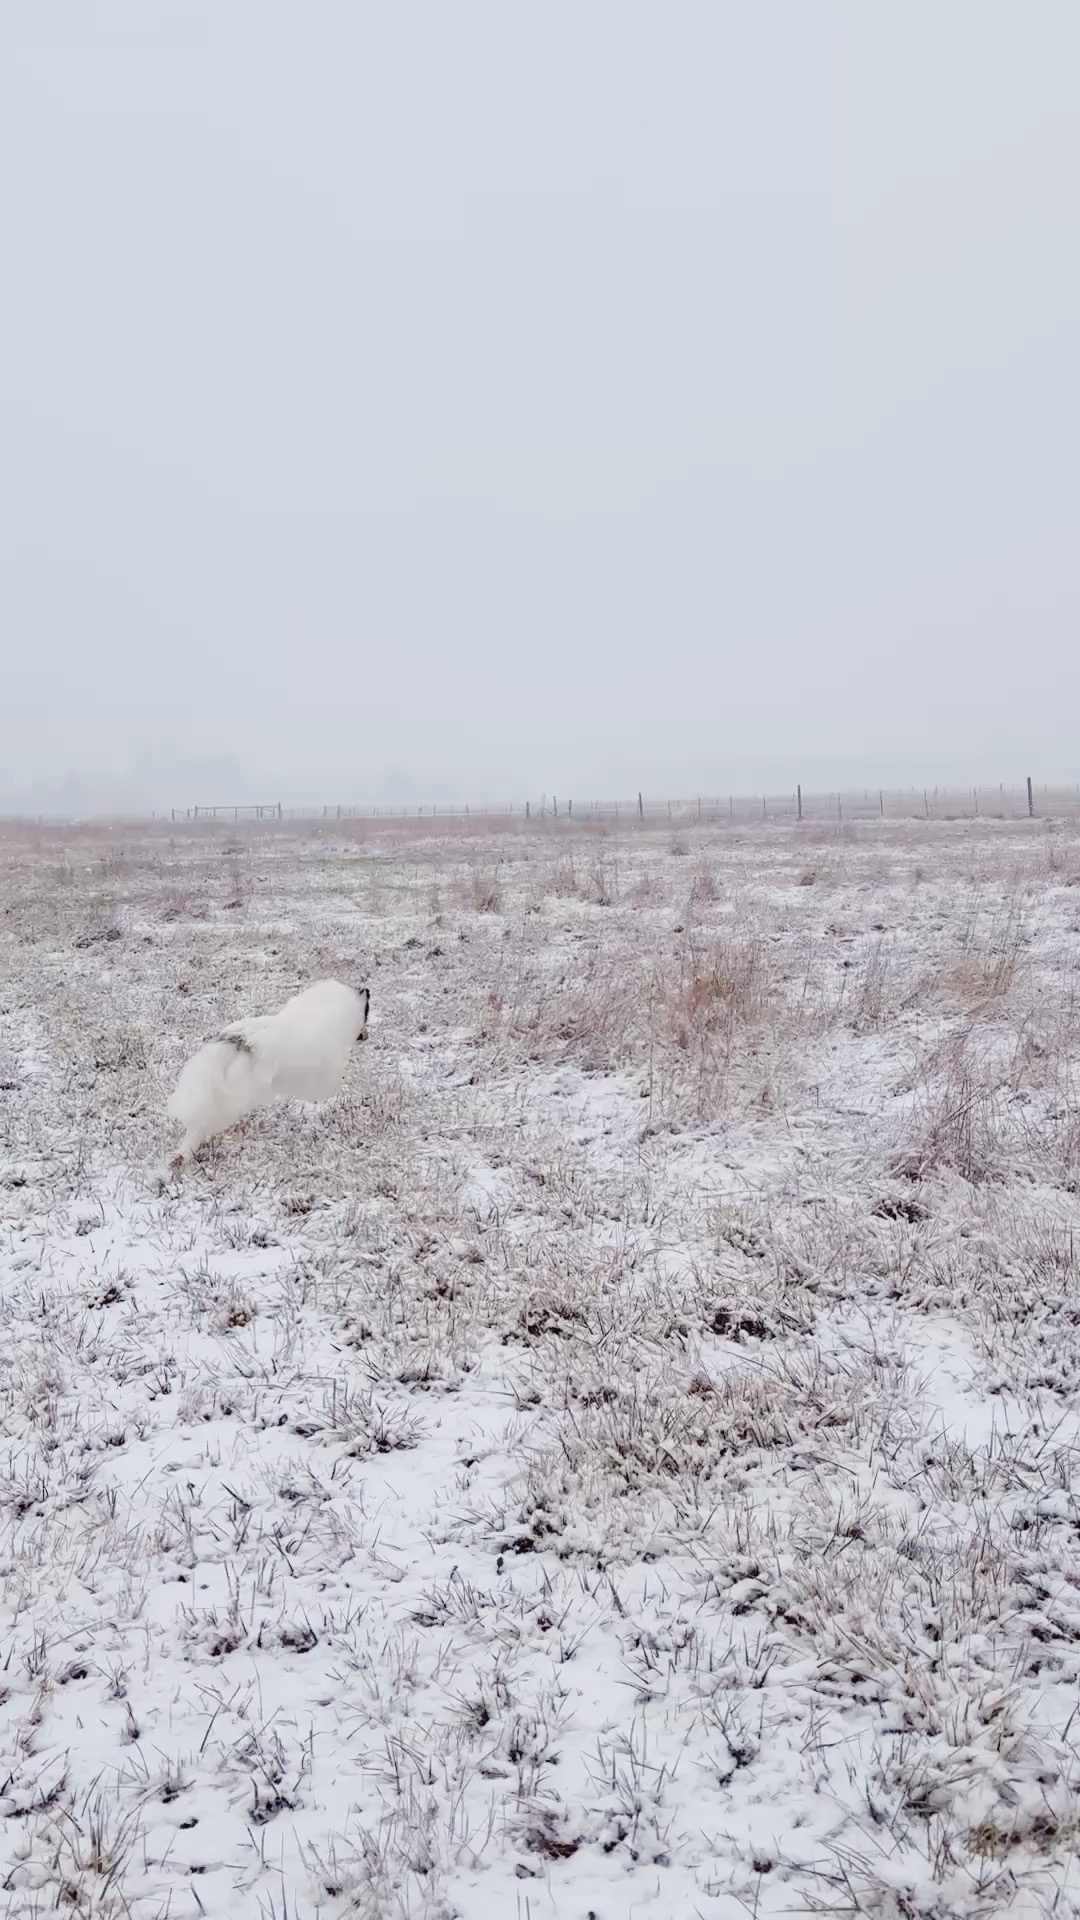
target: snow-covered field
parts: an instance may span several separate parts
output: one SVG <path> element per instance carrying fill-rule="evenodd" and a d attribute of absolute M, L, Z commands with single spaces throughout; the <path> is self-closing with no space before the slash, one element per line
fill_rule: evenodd
<path fill-rule="evenodd" d="M 1080 1197 L 1080 838 L 1074 825 L 984 822 L 830 830 L 437 832 L 317 831 L 6 830 L 0 858 L 0 1912 L 243 1920 L 575 1920 L 670 1916 L 1080 1914 Z M 372 988 L 371 1037 L 334 1107 L 276 1110 L 222 1141 L 183 1181 L 162 1187 L 164 1097 L 183 1055 L 220 1025 L 328 973 Z"/>

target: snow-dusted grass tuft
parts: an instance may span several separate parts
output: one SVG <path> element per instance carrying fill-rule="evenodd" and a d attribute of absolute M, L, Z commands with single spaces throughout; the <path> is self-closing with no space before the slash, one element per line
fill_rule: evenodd
<path fill-rule="evenodd" d="M 560 819 L 499 834 L 276 826 L 249 832 L 4 829 L 0 862 L 0 1913 L 141 1920 L 230 1913 L 240 1920 L 623 1920 L 624 1915 L 1080 1916 L 1080 1110 L 1074 1076 L 1080 1038 L 1080 840 L 1036 822 L 793 830 L 580 831 Z M 212 1144 L 178 1189 L 162 1183 L 165 1098 L 181 1062 L 206 1035 L 325 976 L 372 982 L 371 1038 L 332 1105 L 268 1110 Z"/>

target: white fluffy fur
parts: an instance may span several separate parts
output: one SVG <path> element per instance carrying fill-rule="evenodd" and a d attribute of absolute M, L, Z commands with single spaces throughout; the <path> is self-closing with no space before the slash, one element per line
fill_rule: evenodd
<path fill-rule="evenodd" d="M 188 1162 L 203 1144 L 261 1107 L 280 1100 L 325 1101 L 339 1091 L 351 1045 L 366 1037 L 369 992 L 326 979 L 295 995 L 275 1015 L 250 1017 L 226 1028 L 186 1062 L 167 1107 L 169 1116 L 183 1126 L 184 1135 L 169 1164 L 174 1170 Z"/>

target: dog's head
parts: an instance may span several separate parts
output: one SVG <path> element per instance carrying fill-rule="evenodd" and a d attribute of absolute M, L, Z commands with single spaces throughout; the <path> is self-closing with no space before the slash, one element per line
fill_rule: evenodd
<path fill-rule="evenodd" d="M 360 1004 L 361 1022 L 356 1038 L 357 1043 L 365 1041 L 367 1037 L 367 1027 L 370 1002 L 370 990 L 366 986 L 357 991 Z"/>

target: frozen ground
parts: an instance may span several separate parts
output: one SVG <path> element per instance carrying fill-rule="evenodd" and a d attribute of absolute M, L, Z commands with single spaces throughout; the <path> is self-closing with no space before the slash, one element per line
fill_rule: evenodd
<path fill-rule="evenodd" d="M 803 1913 L 945 1916 L 1080 1914 L 1080 1423 L 1079 839 L 1073 826 L 985 823 L 822 830 L 457 834 L 278 830 L 192 835 L 7 830 L 0 857 L 0 1912 L 242 1920 L 587 1920 L 729 1920 Z M 182 1184 L 161 1188 L 163 1096 L 184 1053 L 230 1016 L 273 1008 L 301 983 L 328 973 L 372 985 L 372 1027 L 347 1098 L 320 1113 L 281 1109 L 222 1142 Z"/>

